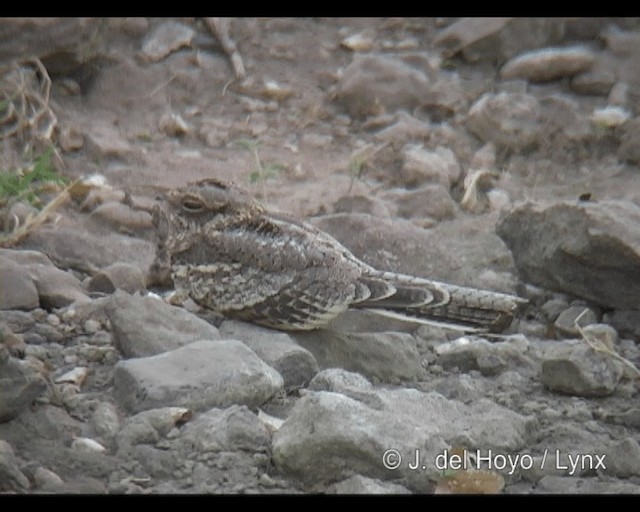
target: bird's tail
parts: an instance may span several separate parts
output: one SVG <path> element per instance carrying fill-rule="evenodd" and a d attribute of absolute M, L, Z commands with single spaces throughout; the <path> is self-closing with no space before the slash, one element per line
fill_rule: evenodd
<path fill-rule="evenodd" d="M 386 291 L 376 294 L 375 291 L 381 289 L 378 283 L 378 288 L 369 286 L 373 291 L 370 296 L 358 303 L 358 307 L 386 310 L 392 316 L 431 320 L 437 323 L 453 324 L 494 332 L 501 332 L 508 327 L 519 308 L 528 301 L 513 295 L 466 287 L 458 286 L 406 275 L 387 272 L 381 272 L 365 278 L 376 282 L 383 281 L 387 286 Z"/>

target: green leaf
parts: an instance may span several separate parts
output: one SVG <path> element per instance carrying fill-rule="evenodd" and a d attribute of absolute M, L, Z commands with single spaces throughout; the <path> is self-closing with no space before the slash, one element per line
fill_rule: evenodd
<path fill-rule="evenodd" d="M 249 151 L 253 151 L 257 149 L 261 142 L 255 139 L 238 139 L 234 141 L 233 140 L 233 144 L 241 148 Z"/>

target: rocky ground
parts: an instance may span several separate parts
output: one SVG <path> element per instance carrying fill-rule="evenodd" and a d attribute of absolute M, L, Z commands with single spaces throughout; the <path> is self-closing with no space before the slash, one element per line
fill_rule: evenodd
<path fill-rule="evenodd" d="M 637 401 L 640 360 L 640 110 L 640 19 L 242 19 L 135 19 L 5 19 L 0 21 L 2 171 L 19 165 L 25 143 L 55 142 L 58 170 L 70 180 L 97 174 L 16 246 L 0 248 L 0 491 L 22 493 L 436 493 L 465 492 L 540 493 L 640 493 L 640 406 Z M 152 203 L 155 191 L 209 176 L 235 180 L 271 206 L 309 219 L 376 267 L 522 295 L 530 303 L 503 336 L 485 336 L 376 317 L 364 312 L 345 314 L 324 331 L 291 335 L 213 316 L 186 302 L 182 308 L 169 304 L 148 271 L 155 254 L 153 227 L 144 206 Z M 3 209 L 2 227 L 6 233 L 27 221 L 32 207 L 21 201 Z M 21 95 L 39 113 L 17 131 L 7 105 Z"/>

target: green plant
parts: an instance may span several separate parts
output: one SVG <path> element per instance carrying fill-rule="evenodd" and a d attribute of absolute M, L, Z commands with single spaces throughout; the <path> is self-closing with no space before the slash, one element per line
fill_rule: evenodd
<path fill-rule="evenodd" d="M 32 163 L 24 168 L 11 170 L 0 170 L 0 206 L 4 206 L 10 203 L 20 201 L 26 201 L 32 205 L 38 207 L 42 207 L 42 202 L 39 197 L 41 193 L 51 188 L 51 185 L 62 185 L 66 184 L 66 179 L 58 174 L 52 162 L 52 158 L 54 151 L 53 146 L 49 146 L 46 150 L 35 158 Z"/>
<path fill-rule="evenodd" d="M 355 180 L 362 180 L 367 170 L 374 168 L 373 161 L 377 154 L 388 146 L 388 141 L 378 146 L 368 144 L 358 149 L 351 154 L 348 164 L 348 171 L 351 177 L 349 188 L 347 194 L 351 192 Z"/>
<path fill-rule="evenodd" d="M 286 169 L 286 166 L 282 164 L 274 162 L 263 162 L 259 154 L 258 149 L 260 145 L 260 141 L 255 139 L 238 139 L 233 142 L 236 146 L 248 151 L 252 154 L 254 160 L 255 166 L 254 170 L 249 174 L 249 182 L 252 184 L 260 183 L 262 186 L 262 196 L 265 197 L 264 183 L 267 179 L 275 177 L 279 171 Z"/>

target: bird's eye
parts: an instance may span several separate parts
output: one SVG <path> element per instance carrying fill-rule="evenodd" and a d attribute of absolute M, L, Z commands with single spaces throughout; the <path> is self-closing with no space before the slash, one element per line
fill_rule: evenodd
<path fill-rule="evenodd" d="M 193 213 L 199 212 L 203 210 L 204 206 L 200 200 L 191 197 L 187 197 L 182 200 L 182 207 L 185 211 Z"/>

